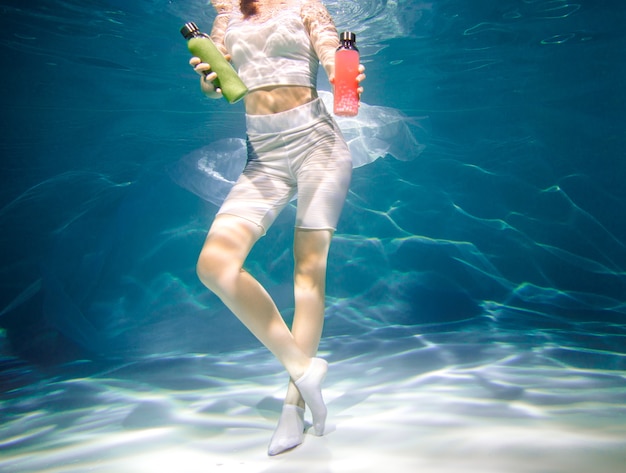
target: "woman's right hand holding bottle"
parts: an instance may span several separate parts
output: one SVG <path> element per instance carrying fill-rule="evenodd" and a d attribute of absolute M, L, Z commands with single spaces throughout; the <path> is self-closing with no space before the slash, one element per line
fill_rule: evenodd
<path fill-rule="evenodd" d="M 214 82 L 217 78 L 217 74 L 211 70 L 210 64 L 206 63 L 203 63 L 201 59 L 197 57 L 193 57 L 189 60 L 189 64 L 194 68 L 194 71 L 200 75 L 200 84 L 202 92 L 208 97 L 211 98 L 218 99 L 222 97 L 222 91 Z"/>

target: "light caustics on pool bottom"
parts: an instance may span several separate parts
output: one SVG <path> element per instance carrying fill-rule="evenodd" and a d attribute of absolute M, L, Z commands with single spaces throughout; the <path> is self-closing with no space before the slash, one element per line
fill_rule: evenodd
<path fill-rule="evenodd" d="M 358 337 L 336 336 L 323 341 L 322 354 L 332 363 L 324 389 L 330 412 L 330 432 L 324 438 L 306 434 L 304 445 L 280 457 L 268 458 L 265 452 L 279 413 L 286 377 L 275 361 L 260 348 L 223 355 L 156 356 L 94 373 L 94 366 L 78 363 L 64 368 L 62 376 L 36 380 L 3 395 L 0 470 L 14 473 L 33 472 L 128 472 L 139 473 L 228 471 L 233 472 L 296 471 L 372 472 L 387 469 L 392 471 L 571 472 L 618 472 L 626 459 L 626 403 L 624 371 L 610 371 L 589 366 L 588 349 L 550 344 L 551 330 L 522 334 L 516 331 L 490 331 L 491 317 L 478 318 L 435 326 L 378 328 Z M 614 364 L 623 355 L 597 352 L 590 355 L 603 359 L 601 364 Z M 12 374 L 17 378 L 30 376 L 26 367 L 15 366 Z"/>
<path fill-rule="evenodd" d="M 255 471 L 412 472 L 621 472 L 626 461 L 626 398 L 624 298 L 623 190 L 611 158 L 621 152 L 616 107 L 598 110 L 598 90 L 612 86 L 602 60 L 609 50 L 620 51 L 619 34 L 583 21 L 603 14 L 590 5 L 550 1 L 468 2 L 327 2 L 341 24 L 357 29 L 364 57 L 374 60 L 363 100 L 432 118 L 433 130 L 426 151 L 410 164 L 384 158 L 356 171 L 329 262 L 329 309 L 322 353 L 331 363 L 326 392 L 334 430 L 321 439 L 308 434 L 303 447 L 273 460 L 264 454 L 278 415 L 286 378 L 274 360 L 244 336 L 241 327 L 197 281 L 192 268 L 210 219 L 194 197 L 173 184 L 160 168 L 216 140 L 239 134 L 225 125 L 234 113 L 206 113 L 177 71 L 188 61 L 185 53 L 159 54 L 181 40 L 175 27 L 207 3 L 153 1 L 96 9 L 81 2 L 58 2 L 57 9 L 6 9 L 7 23 L 19 28 L 4 45 L 29 61 L 34 52 L 47 77 L 93 78 L 69 95 L 64 80 L 55 93 L 27 85 L 27 100 L 14 104 L 6 133 L 6 155 L 30 158 L 13 165 L 15 193 L 1 210 L 3 247 L 13 251 L 4 270 L 16 289 L 4 297 L 0 315 L 10 329 L 0 335 L 2 397 L 0 407 L 0 470 L 15 473 Z M 251 272 L 262 279 L 288 317 L 291 310 L 291 206 L 253 255 Z M 116 368 L 78 362 L 59 366 L 49 377 L 7 353 L 22 352 L 42 363 L 61 350 L 64 360 L 97 354 L 135 360 Z M 375 64 L 390 64 L 412 80 L 406 90 L 379 87 Z M 9 125 L 39 119 L 40 141 Z M 93 107 L 93 96 L 109 97 L 113 89 L 116 98 L 105 111 Z M 127 25 L 146 25 L 160 32 L 131 28 Z M 151 74 L 155 53 L 161 72 Z"/>

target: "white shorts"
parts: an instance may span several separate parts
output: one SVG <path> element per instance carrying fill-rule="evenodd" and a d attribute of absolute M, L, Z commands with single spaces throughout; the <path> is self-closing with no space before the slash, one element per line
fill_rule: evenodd
<path fill-rule="evenodd" d="M 287 111 L 268 115 L 246 115 L 248 160 L 244 170 L 217 213 L 240 216 L 260 226 L 267 231 L 279 214 L 297 193 L 297 209 L 295 227 L 306 229 L 335 229 L 347 194 L 352 172 L 352 162 L 349 149 L 336 123 L 327 111 L 321 99 L 316 99 L 311 102 Z"/>

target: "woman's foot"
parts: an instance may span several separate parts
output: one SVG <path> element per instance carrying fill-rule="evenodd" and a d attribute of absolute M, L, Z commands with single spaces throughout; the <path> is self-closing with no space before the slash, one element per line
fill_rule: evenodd
<path fill-rule="evenodd" d="M 268 451 L 268 455 L 273 456 L 294 448 L 301 444 L 304 439 L 304 409 L 298 406 L 290 404 L 284 404 L 278 424 L 269 444 Z"/>
<path fill-rule="evenodd" d="M 324 435 L 324 431 L 327 414 L 327 409 L 322 396 L 321 387 L 326 375 L 328 368 L 328 363 L 324 360 L 320 358 L 312 358 L 310 365 L 304 374 L 297 380 L 295 380 L 295 384 L 305 402 L 311 410 L 315 431 L 318 436 Z"/>

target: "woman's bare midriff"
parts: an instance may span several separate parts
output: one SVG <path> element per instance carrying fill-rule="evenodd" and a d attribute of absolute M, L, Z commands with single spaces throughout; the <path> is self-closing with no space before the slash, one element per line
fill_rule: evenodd
<path fill-rule="evenodd" d="M 313 88 L 302 86 L 277 86 L 277 87 L 258 89 L 248 93 L 244 99 L 246 113 L 250 115 L 265 115 L 282 112 L 286 111 L 309 102 L 317 98 L 317 91 Z"/>

